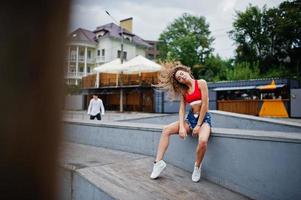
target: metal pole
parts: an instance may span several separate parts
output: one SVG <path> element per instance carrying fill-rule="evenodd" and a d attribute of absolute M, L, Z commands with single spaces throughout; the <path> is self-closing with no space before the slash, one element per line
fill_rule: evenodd
<path fill-rule="evenodd" d="M 123 88 L 122 90 L 123 84 L 123 79 L 122 81 L 123 75 L 122 76 L 123 72 L 121 70 L 120 83 L 120 112 L 123 112 Z M 119 24 L 121 31 L 121 54 L 120 56 L 121 64 L 123 64 L 123 53 L 124 55 L 123 50 L 123 27 L 122 29 L 120 22 Z"/>
<path fill-rule="evenodd" d="M 121 26 L 120 22 L 118 22 L 112 17 L 108 11 L 105 11 L 107 15 L 111 17 L 115 23 L 119 24 L 119 25 L 121 32 L 121 49 L 120 56 L 121 64 L 123 64 L 123 41 L 124 43 L 123 36 L 123 28 Z M 123 85 L 122 76 L 123 72 L 121 72 L 120 81 L 120 112 L 123 112 L 123 91 L 122 87 Z"/>

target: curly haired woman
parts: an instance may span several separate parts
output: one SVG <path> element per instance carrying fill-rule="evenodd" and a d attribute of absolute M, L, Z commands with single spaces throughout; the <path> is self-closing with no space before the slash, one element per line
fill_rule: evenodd
<path fill-rule="evenodd" d="M 179 96 L 180 100 L 179 113 L 179 120 L 164 127 L 161 136 L 157 151 L 157 153 L 152 172 L 149 178 L 156 179 L 165 168 L 167 164 L 163 161 L 163 157 L 169 145 L 169 137 L 174 134 L 178 134 L 180 138 L 185 139 L 187 133 L 191 133 L 194 136 L 198 136 L 198 144 L 196 149 L 194 169 L 192 175 L 192 181 L 197 182 L 200 180 L 202 162 L 207 148 L 207 144 L 211 130 L 211 117 L 208 111 L 208 89 L 206 81 L 202 79 L 200 80 L 195 80 L 192 75 L 190 68 L 187 67 L 178 63 L 171 64 L 166 64 L 165 70 L 161 71 L 158 87 L 167 90 L 171 98 L 174 99 Z M 186 103 L 190 104 L 191 108 L 186 118 L 185 117 L 185 111 Z"/>

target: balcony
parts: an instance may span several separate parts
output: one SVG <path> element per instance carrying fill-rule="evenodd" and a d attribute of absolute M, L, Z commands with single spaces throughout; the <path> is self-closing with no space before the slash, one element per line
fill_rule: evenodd
<path fill-rule="evenodd" d="M 87 58 L 87 63 L 93 64 L 94 62 L 95 64 L 95 58 Z"/>
<path fill-rule="evenodd" d="M 92 64 L 96 63 L 95 62 L 95 58 L 87 58 L 87 63 Z M 85 61 L 85 60 L 84 56 L 79 56 L 78 61 L 80 63 L 84 63 Z M 69 60 L 71 62 L 76 62 L 76 57 L 70 57 Z M 68 57 L 67 56 L 66 61 L 68 61 Z"/>
<path fill-rule="evenodd" d="M 70 79 L 80 79 L 84 76 L 88 75 L 91 73 L 77 72 L 78 73 L 74 72 L 68 72 L 65 74 L 65 78 Z"/>
<path fill-rule="evenodd" d="M 96 59 L 96 63 L 104 63 L 105 61 L 105 56 L 97 56 Z"/>

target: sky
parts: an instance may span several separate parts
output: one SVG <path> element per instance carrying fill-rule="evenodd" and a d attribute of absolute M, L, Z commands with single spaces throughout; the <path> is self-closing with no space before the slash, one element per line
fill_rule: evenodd
<path fill-rule="evenodd" d="M 117 22 L 123 19 L 133 17 L 133 33 L 146 40 L 158 40 L 160 33 L 164 31 L 169 24 L 184 13 L 205 17 L 212 35 L 215 39 L 213 43 L 214 54 L 218 54 L 224 59 L 234 57 L 235 53 L 235 47 L 227 32 L 232 29 L 232 24 L 235 18 L 236 11 L 244 11 L 249 4 L 255 5 L 261 8 L 265 5 L 269 8 L 272 7 L 276 7 L 284 0 L 209 0 L 150 0 L 146 1 L 140 0 L 74 0 L 72 6 L 69 30 L 72 31 L 78 28 L 84 28 L 92 31 L 97 27 L 108 23 L 115 22 L 105 13 L 106 9 Z"/>

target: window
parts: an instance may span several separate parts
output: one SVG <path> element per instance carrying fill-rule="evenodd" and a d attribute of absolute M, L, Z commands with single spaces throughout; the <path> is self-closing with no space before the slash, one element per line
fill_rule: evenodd
<path fill-rule="evenodd" d="M 97 50 L 97 56 L 100 56 L 100 50 Z"/>
<path fill-rule="evenodd" d="M 127 58 L 127 52 L 124 51 L 123 54 L 123 59 L 126 60 Z M 120 58 L 121 52 L 121 50 L 118 50 L 117 54 L 117 58 Z"/>
<path fill-rule="evenodd" d="M 124 39 L 130 41 L 132 41 L 132 36 L 130 35 L 126 35 L 128 34 L 124 33 L 123 36 Z"/>
<path fill-rule="evenodd" d="M 88 58 L 91 58 L 91 52 L 92 51 L 88 50 Z"/>
<path fill-rule="evenodd" d="M 105 49 L 102 49 L 102 56 L 105 56 Z"/>
<path fill-rule="evenodd" d="M 84 50 L 80 50 L 80 54 L 79 52 L 80 56 L 84 56 L 85 53 Z"/>
<path fill-rule="evenodd" d="M 79 70 L 79 72 L 84 72 L 84 68 L 82 67 L 80 67 Z"/>
<path fill-rule="evenodd" d="M 99 38 L 105 35 L 105 31 L 100 31 L 102 32 L 97 33 L 96 37 Z"/>
<path fill-rule="evenodd" d="M 91 70 L 90 67 L 87 67 L 87 73 L 90 73 Z"/>

